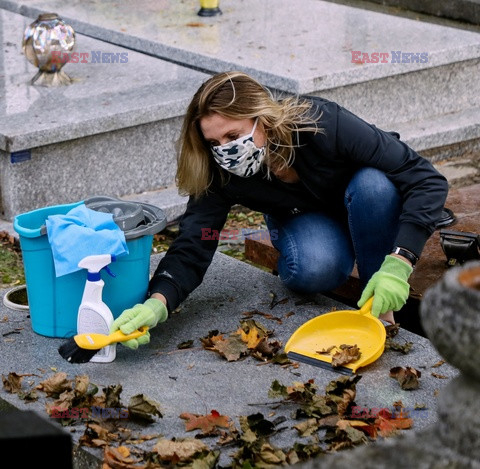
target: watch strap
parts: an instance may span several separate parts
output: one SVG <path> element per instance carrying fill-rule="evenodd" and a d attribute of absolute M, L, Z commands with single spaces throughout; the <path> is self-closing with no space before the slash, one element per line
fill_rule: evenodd
<path fill-rule="evenodd" d="M 396 247 L 392 250 L 392 252 L 390 253 L 399 255 L 407 259 L 411 262 L 412 266 L 415 266 L 418 260 L 418 258 L 415 254 L 408 250 L 404 248 L 400 247 Z"/>

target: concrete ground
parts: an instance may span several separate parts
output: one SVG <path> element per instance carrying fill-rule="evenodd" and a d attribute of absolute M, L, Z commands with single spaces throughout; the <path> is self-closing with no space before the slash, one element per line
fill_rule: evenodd
<path fill-rule="evenodd" d="M 273 315 L 276 319 L 254 316 L 255 320 L 274 332 L 272 336 L 284 345 L 292 333 L 310 318 L 345 306 L 319 294 L 314 304 L 296 305 L 303 298 L 284 288 L 277 277 L 217 252 L 203 282 L 168 321 L 153 330 L 151 343 L 134 352 L 119 345 L 116 360 L 109 364 L 70 364 L 58 354 L 57 349 L 65 340 L 41 336 L 32 331 L 28 313 L 0 307 L 0 331 L 2 335 L 1 370 L 4 377 L 10 372 L 30 374 L 23 382 L 23 390 L 27 391 L 56 372 L 66 372 L 69 379 L 85 374 L 101 389 L 109 385 L 122 384 L 122 401 L 126 404 L 132 396 L 141 393 L 161 404 L 163 416 L 147 427 L 138 429 L 144 434 L 161 434 L 168 438 L 193 436 L 185 432 L 184 421 L 178 417 L 183 412 L 207 414 L 213 409 L 232 418 L 238 428 L 239 417 L 259 412 L 272 419 L 283 416 L 287 419 L 282 425 L 285 429 L 272 438 L 272 443 L 283 448 L 291 447 L 295 441 L 309 441 L 298 437 L 292 426 L 299 422 L 291 418 L 292 406 L 278 408 L 268 396 L 268 391 L 274 379 L 285 385 L 313 380 L 322 395 L 327 384 L 342 375 L 325 369 L 305 364 L 292 367 L 261 363 L 250 356 L 242 360 L 229 362 L 214 352 L 203 349 L 199 339 L 215 329 L 225 334 L 237 330 L 245 312 L 256 310 Z M 361 378 L 357 385 L 356 405 L 370 408 L 392 408 L 394 402 L 401 400 L 405 408 L 412 410 L 417 406 L 424 406 L 425 410 L 413 412 L 414 428 L 402 432 L 414 432 L 435 424 L 436 395 L 458 372 L 447 364 L 432 369 L 441 359 L 428 340 L 402 329 L 396 339 L 400 343 L 412 342 L 413 346 L 407 356 L 389 349 L 373 364 L 360 370 Z M 389 370 L 396 366 L 411 366 L 421 371 L 420 388 L 413 391 L 402 390 L 397 381 L 389 376 Z M 53 401 L 40 392 L 38 401 L 29 403 L 4 389 L 0 390 L 0 401 L 16 408 L 34 410 L 46 416 L 45 405 Z M 91 467 L 102 459 L 102 450 L 82 447 L 76 458 L 78 467 Z M 84 423 L 76 422 L 70 430 L 74 442 L 78 442 L 84 431 Z M 221 466 L 229 463 L 232 447 L 221 448 Z M 193 340 L 193 348 L 179 350 L 177 345 L 188 340 Z M 128 447 L 142 450 L 153 444 L 155 440 Z M 272 291 L 281 302 L 271 309 Z M 162 255 L 156 255 L 151 258 L 153 270 Z M 205 439 L 206 444 L 215 446 L 215 439 Z"/>

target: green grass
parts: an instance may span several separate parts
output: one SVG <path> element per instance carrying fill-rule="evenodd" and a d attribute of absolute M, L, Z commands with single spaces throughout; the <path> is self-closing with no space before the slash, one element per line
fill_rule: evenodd
<path fill-rule="evenodd" d="M 15 248 L 8 247 L 4 245 L 0 245 L 0 280 L 2 289 L 12 286 L 25 283 L 23 264 L 21 253 L 16 251 Z"/>

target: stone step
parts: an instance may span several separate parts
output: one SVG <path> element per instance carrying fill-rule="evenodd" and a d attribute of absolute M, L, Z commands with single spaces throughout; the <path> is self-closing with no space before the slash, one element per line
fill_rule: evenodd
<path fill-rule="evenodd" d="M 0 82 L 4 92 L 0 94 L 0 198 L 1 218 L 11 222 L 15 215 L 41 207 L 72 202 L 100 194 L 115 196 L 157 189 L 172 184 L 175 176 L 176 161 L 174 144 L 179 134 L 185 108 L 194 92 L 208 75 L 80 34 L 76 34 L 76 51 L 88 53 L 86 63 L 69 63 L 64 67 L 65 71 L 75 82 L 69 86 L 50 88 L 29 85 L 37 69 L 26 60 L 21 50 L 21 33 L 34 19 L 0 9 L 3 59 L 0 63 Z M 124 58 L 124 62 L 114 63 L 93 59 L 95 51 Z"/>
<path fill-rule="evenodd" d="M 158 5 L 154 8 L 139 3 L 139 11 L 149 12 L 140 18 L 131 15 L 130 1 L 118 0 L 114 16 L 98 4 L 86 4 L 78 0 L 66 3 L 55 0 L 0 0 L 4 47 L 10 59 L 3 63 L 5 77 L 4 118 L 0 127 L 1 217 L 10 222 L 17 213 L 52 204 L 70 202 L 101 193 L 118 196 L 156 191 L 173 183 L 175 170 L 174 145 L 186 107 L 193 93 L 208 75 L 192 70 L 200 68 L 210 73 L 233 68 L 246 70 L 279 95 L 295 93 L 317 94 L 336 101 L 382 129 L 399 131 L 406 142 L 434 162 L 460 156 L 470 149 L 477 152 L 480 135 L 480 83 L 479 79 L 480 37 L 477 33 L 317 0 L 305 0 L 293 11 L 288 0 L 222 2 L 223 16 L 213 18 L 197 17 L 197 0 Z M 63 69 L 76 80 L 72 86 L 61 89 L 41 89 L 27 85 L 35 71 L 22 56 L 19 42 L 13 43 L 9 39 L 25 28 L 38 14 L 47 10 L 55 11 L 75 27 L 77 34 L 77 51 L 100 51 L 128 54 L 128 64 L 67 64 Z M 399 53 L 426 53 L 425 62 L 404 62 Z M 367 63 L 365 54 L 384 51 L 387 63 Z M 353 50 L 362 54 L 354 61 Z M 292 21 L 297 25 L 296 32 L 291 32 Z M 318 27 L 309 27 L 313 17 Z"/>
<path fill-rule="evenodd" d="M 450 167 L 456 166 L 461 167 L 461 172 L 448 170 L 445 174 L 452 186 L 466 185 L 465 178 L 479 177 L 480 161 L 480 107 L 428 117 L 395 125 L 395 130 L 400 133 L 402 140 L 426 158 L 436 165 L 442 173 L 450 164 Z"/>
<path fill-rule="evenodd" d="M 456 0 L 453 2 L 449 0 L 424 0 L 420 2 L 416 0 L 370 0 L 371 2 L 394 7 L 398 7 L 404 10 L 411 11 L 464 22 L 480 25 L 480 0 Z"/>
<path fill-rule="evenodd" d="M 292 8 L 290 0 L 241 1 L 227 0 L 222 1 L 223 15 L 211 18 L 197 17 L 198 1 L 173 2 L 153 8 L 146 3 L 137 5 L 141 16 L 131 14 L 131 3 L 126 0 L 117 0 L 114 15 L 100 4 L 86 4 L 80 1 L 62 2 L 55 0 L 0 0 L 1 7 L 33 16 L 46 9 L 53 9 L 70 23 L 78 32 L 187 66 L 212 73 L 232 69 L 245 70 L 269 87 L 282 93 L 318 94 L 337 101 L 378 126 L 390 126 L 415 119 L 455 112 L 480 106 L 480 83 L 479 79 L 480 34 L 474 32 L 319 0 L 304 0 Z M 372 53 L 383 54 L 383 63 L 371 63 Z"/>
<path fill-rule="evenodd" d="M 160 189 L 161 190 L 143 192 L 143 193 L 125 195 L 122 198 L 126 200 L 143 203 L 151 204 L 161 208 L 164 212 L 167 220 L 167 224 L 171 224 L 178 221 L 179 217 L 184 213 L 188 199 L 188 197 L 179 195 L 177 187 L 174 185 L 171 186 Z"/>

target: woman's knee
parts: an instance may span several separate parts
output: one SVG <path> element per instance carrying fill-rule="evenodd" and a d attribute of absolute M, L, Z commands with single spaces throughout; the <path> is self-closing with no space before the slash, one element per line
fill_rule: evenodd
<path fill-rule="evenodd" d="M 392 182 L 388 178 L 384 172 L 375 168 L 368 168 L 363 168 L 356 172 L 350 181 L 346 193 L 346 200 L 347 204 L 353 201 L 370 206 L 380 205 L 384 206 L 392 204 L 401 204 L 401 198 L 398 190 Z"/>
<path fill-rule="evenodd" d="M 279 259 L 278 268 L 278 272 L 280 278 L 287 288 L 300 293 L 316 293 L 324 291 L 331 291 L 345 283 L 353 268 L 353 263 L 348 261 L 326 256 L 320 261 L 316 261 L 310 257 L 301 259 L 289 259 L 283 256 Z"/>

